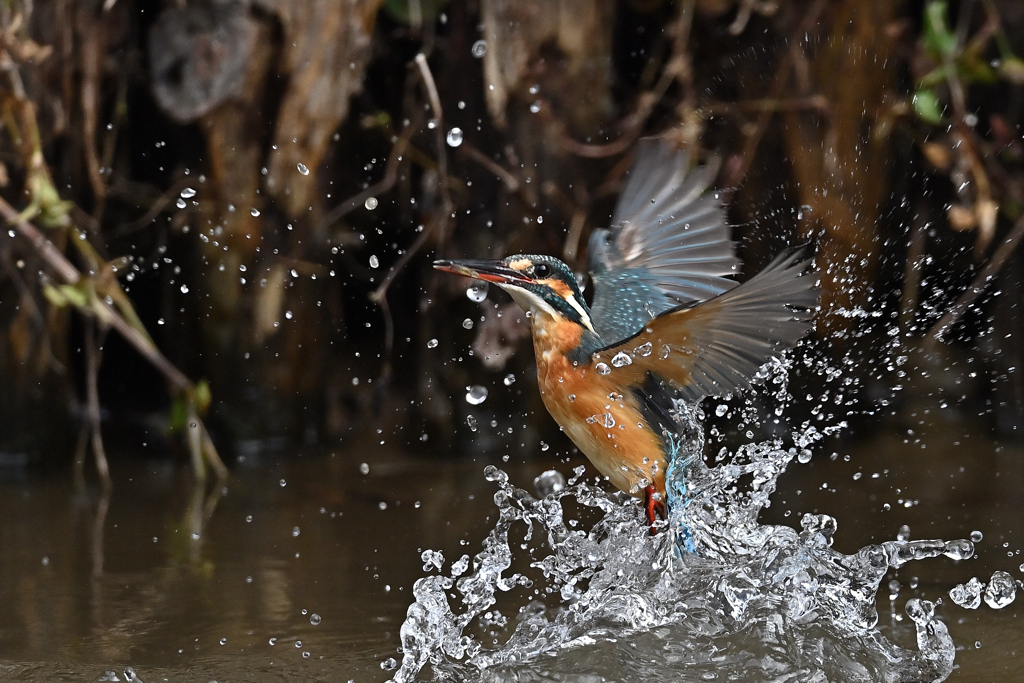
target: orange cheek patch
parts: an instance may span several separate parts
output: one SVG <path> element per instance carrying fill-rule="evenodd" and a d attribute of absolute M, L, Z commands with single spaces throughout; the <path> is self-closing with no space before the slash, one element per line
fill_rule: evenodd
<path fill-rule="evenodd" d="M 546 286 L 553 290 L 557 295 L 563 298 L 567 298 L 572 293 L 568 285 L 562 281 L 557 279 L 546 279 L 538 281 L 538 284 Z"/>

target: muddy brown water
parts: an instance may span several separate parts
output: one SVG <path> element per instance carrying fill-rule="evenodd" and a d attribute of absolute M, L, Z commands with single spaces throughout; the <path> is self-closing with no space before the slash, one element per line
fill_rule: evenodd
<path fill-rule="evenodd" d="M 449 560 L 476 551 L 493 522 L 492 485 L 482 475 L 485 459 L 441 462 L 426 456 L 395 453 L 383 448 L 268 457 L 240 465 L 226 484 L 210 494 L 194 493 L 189 473 L 179 465 L 146 458 L 145 453 L 123 454 L 114 461 L 115 491 L 105 500 L 94 487 L 78 492 L 68 470 L 39 475 L 16 473 L 0 482 L 0 681 L 90 681 L 131 665 L 142 681 L 385 681 L 389 676 L 379 663 L 398 654 L 399 632 L 414 581 L 424 574 L 419 555 L 424 548 L 441 549 Z M 801 512 L 829 513 L 838 519 L 837 548 L 851 553 L 864 544 L 895 538 L 900 525 L 909 525 L 912 538 L 955 538 L 983 532 L 976 559 L 958 563 L 944 558 L 912 563 L 889 576 L 903 585 L 892 604 L 884 588 L 879 597 L 880 626 L 904 646 L 913 646 L 903 607 L 909 597 L 945 598 L 938 611 L 959 647 L 952 681 L 1024 681 L 1024 595 L 1004 610 L 959 608 L 945 595 L 951 586 L 977 576 L 984 581 L 998 568 L 1020 580 L 1024 535 L 1024 450 L 1019 443 L 993 441 L 978 424 L 944 419 L 913 433 L 886 428 L 867 440 L 825 445 L 809 465 L 791 464 L 764 521 L 797 525 Z M 553 466 L 568 474 L 578 461 L 563 462 L 552 451 L 529 463 L 501 463 L 517 485 L 529 488 L 533 476 Z M 622 680 L 622 672 L 609 672 L 608 680 Z"/>

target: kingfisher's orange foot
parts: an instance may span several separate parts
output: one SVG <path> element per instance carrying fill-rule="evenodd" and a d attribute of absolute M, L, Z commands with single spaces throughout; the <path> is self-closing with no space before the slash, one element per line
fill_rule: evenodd
<path fill-rule="evenodd" d="M 650 533 L 653 537 L 657 532 L 657 528 L 655 525 L 655 521 L 660 518 L 665 519 L 665 507 L 663 503 L 657 499 L 655 495 L 656 491 L 653 486 L 648 486 L 644 488 L 643 506 L 645 511 L 647 522 L 651 527 Z"/>

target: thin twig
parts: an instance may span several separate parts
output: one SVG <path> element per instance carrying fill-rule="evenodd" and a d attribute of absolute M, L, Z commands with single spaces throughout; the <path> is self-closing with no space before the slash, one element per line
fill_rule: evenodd
<path fill-rule="evenodd" d="M 163 211 L 165 207 L 181 193 L 190 183 L 189 179 L 183 178 L 173 184 L 153 202 L 148 211 L 140 218 L 120 226 L 113 231 L 113 236 L 118 238 L 126 236 L 149 226 Z"/>
<path fill-rule="evenodd" d="M 991 258 L 979 272 L 970 285 L 944 315 L 933 326 L 928 334 L 930 340 L 940 341 L 949 330 L 963 315 L 983 292 L 1003 267 L 1024 236 L 1024 216 L 1020 216 L 1011 231 L 1000 245 Z"/>
<path fill-rule="evenodd" d="M 779 112 L 812 109 L 827 112 L 831 107 L 829 100 L 821 95 L 812 95 L 805 97 L 786 99 L 757 99 L 734 102 L 718 102 L 710 103 L 702 107 L 703 113 L 708 116 L 723 115 L 745 111 L 764 112 Z"/>
<path fill-rule="evenodd" d="M 365 204 L 368 199 L 389 191 L 397 182 L 399 165 L 403 158 L 410 141 L 418 126 L 411 121 L 403 130 L 393 145 L 382 179 L 365 190 L 342 202 L 329 212 L 321 222 L 320 230 L 324 231 L 351 211 Z"/>
<path fill-rule="evenodd" d="M 81 310 L 85 314 L 94 316 L 103 325 L 114 328 L 145 358 L 162 373 L 175 392 L 184 393 L 188 398 L 189 406 L 195 406 L 191 397 L 195 387 L 191 380 L 168 360 L 144 333 L 132 326 L 115 307 L 104 299 L 99 299 L 94 306 Z M 64 283 L 75 285 L 82 279 L 82 274 L 45 235 L 32 224 L 22 218 L 14 208 L 0 197 L 0 215 L 23 236 Z M 215 449 L 200 447 L 200 452 L 219 475 L 227 472 Z M 196 423 L 201 425 L 197 416 Z"/>
<path fill-rule="evenodd" d="M 105 334 L 104 330 L 91 321 L 86 330 L 85 338 L 86 364 L 86 389 L 87 399 L 86 420 L 90 427 L 93 453 L 97 470 L 103 489 L 109 491 L 112 485 L 102 437 L 101 424 L 101 415 L 98 388 L 98 373 L 101 362 L 102 352 L 99 342 Z"/>
<path fill-rule="evenodd" d="M 789 79 L 789 75 L 803 47 L 803 37 L 808 34 L 816 23 L 827 4 L 827 0 L 815 0 L 797 29 L 790 43 L 790 47 L 779 66 L 770 89 L 765 100 L 779 100 Z M 754 130 L 746 139 L 742 150 L 736 161 L 725 165 L 725 176 L 720 186 L 727 188 L 733 188 L 744 178 L 772 118 L 774 110 L 764 110 L 759 115 Z"/>
<path fill-rule="evenodd" d="M 165 357 L 110 304 L 102 299 L 94 310 L 100 321 L 118 331 L 131 345 L 160 371 L 176 390 L 187 391 L 192 389 L 192 382 Z M 77 284 L 82 276 L 76 267 L 65 257 L 61 251 L 32 224 L 20 218 L 18 212 L 0 197 L 0 214 L 24 236 L 61 279 L 68 284 Z"/>
<path fill-rule="evenodd" d="M 471 159 L 490 171 L 502 181 L 508 191 L 514 194 L 518 193 L 522 185 L 517 177 L 483 153 L 471 144 L 464 142 L 459 149 Z"/>
<path fill-rule="evenodd" d="M 694 8 L 694 0 L 686 0 L 681 8 L 675 28 L 676 33 L 673 43 L 673 53 L 666 64 L 658 81 L 652 89 L 638 95 L 634 110 L 619 123 L 620 137 L 615 141 L 604 144 L 594 144 L 580 143 L 573 139 L 566 133 L 562 124 L 555 121 L 546 106 L 542 106 L 539 113 L 547 115 L 549 121 L 558 125 L 559 141 L 564 150 L 583 158 L 603 158 L 620 154 L 630 147 L 641 133 L 644 125 L 673 82 L 682 76 L 686 76 L 688 82 L 691 71 L 687 50 Z"/>
<path fill-rule="evenodd" d="M 448 169 L 445 145 L 443 112 L 435 82 L 424 54 L 419 52 L 414 60 L 420 72 L 434 116 L 435 122 L 434 130 L 438 156 L 438 179 L 442 200 L 442 205 L 434 220 L 428 221 L 419 237 L 390 270 L 378 287 L 368 297 L 379 306 L 385 319 L 385 354 L 386 358 L 382 380 L 390 373 L 390 357 L 393 347 L 393 322 L 386 298 L 388 289 L 398 274 L 426 242 L 436 230 L 439 241 L 443 241 L 447 233 L 453 208 L 448 180 Z"/>
<path fill-rule="evenodd" d="M 439 181 L 446 217 L 451 213 L 452 204 L 448 179 L 448 168 L 444 137 L 444 121 L 443 112 L 437 89 L 425 55 L 421 52 L 416 56 L 415 61 L 423 79 L 429 98 L 436 122 L 434 130 L 438 153 L 438 167 Z M 447 227 L 447 219 L 442 227 Z"/>

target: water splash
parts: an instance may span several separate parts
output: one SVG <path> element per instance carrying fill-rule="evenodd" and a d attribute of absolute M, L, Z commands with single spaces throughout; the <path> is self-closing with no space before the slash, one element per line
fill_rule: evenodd
<path fill-rule="evenodd" d="M 891 642 L 877 628 L 876 595 L 887 572 L 912 561 L 943 556 L 958 560 L 973 557 L 974 545 L 968 540 L 894 540 L 867 546 L 848 556 L 831 549 L 838 522 L 828 515 L 804 515 L 800 529 L 757 523 L 758 514 L 769 505 L 779 477 L 793 460 L 842 423 L 820 430 L 808 424 L 792 435 L 794 447 L 784 448 L 781 438 L 745 445 L 724 462 L 710 467 L 701 455 L 705 444 L 700 412 L 680 403 L 673 412 L 679 428 L 669 468 L 667 490 L 670 513 L 661 533 L 652 537 L 638 505 L 625 494 L 606 491 L 582 480 L 582 466 L 565 486 L 538 486 L 538 496 L 511 485 L 506 474 L 491 465 L 484 475 L 499 486 L 493 498 L 500 515 L 479 553 L 453 563 L 449 572 L 422 577 L 413 587 L 414 601 L 401 628 L 403 660 L 392 681 L 413 682 L 428 668 L 435 680 L 628 680 L 917 681 L 942 681 L 952 670 L 955 648 L 944 624 L 935 618 L 934 603 L 916 599 L 906 602 L 906 611 L 916 629 L 918 650 L 905 649 Z M 786 393 L 785 381 L 775 382 L 778 368 L 766 370 L 763 378 L 780 396 Z M 1009 602 L 1008 590 L 998 583 L 992 600 Z"/>

